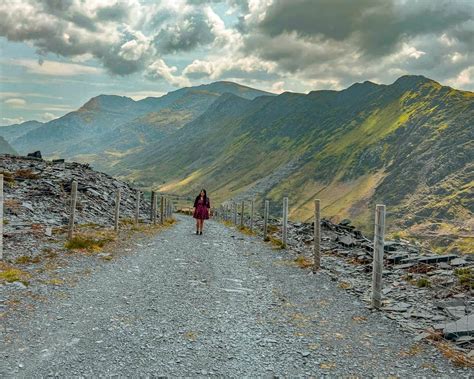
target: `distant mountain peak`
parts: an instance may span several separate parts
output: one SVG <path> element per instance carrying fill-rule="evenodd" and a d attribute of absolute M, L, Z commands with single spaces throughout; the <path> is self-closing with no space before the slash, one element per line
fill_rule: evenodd
<path fill-rule="evenodd" d="M 131 98 L 126 96 L 101 94 L 92 98 L 83 105 L 79 110 L 94 110 L 100 107 L 113 108 L 122 107 L 136 102 Z"/>
<path fill-rule="evenodd" d="M 393 86 L 410 87 L 428 83 L 439 84 L 439 83 L 422 75 L 405 75 L 400 77 L 392 84 Z"/>

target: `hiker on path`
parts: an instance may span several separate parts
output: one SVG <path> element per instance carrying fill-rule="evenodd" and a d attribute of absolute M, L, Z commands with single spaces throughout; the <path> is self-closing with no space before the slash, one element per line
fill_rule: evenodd
<path fill-rule="evenodd" d="M 206 194 L 206 190 L 202 189 L 200 193 L 196 198 L 194 202 L 193 211 L 193 216 L 196 220 L 196 234 L 202 235 L 203 226 L 204 224 L 204 220 L 209 219 L 209 215 L 210 201 Z"/>

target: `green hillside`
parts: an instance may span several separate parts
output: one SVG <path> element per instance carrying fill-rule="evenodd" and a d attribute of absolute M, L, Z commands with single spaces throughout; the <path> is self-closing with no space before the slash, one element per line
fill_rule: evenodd
<path fill-rule="evenodd" d="M 100 96 L 91 100 L 78 110 L 20 135 L 11 143 L 20 153 L 40 149 L 49 157 L 63 157 L 92 163 L 94 167 L 135 183 L 143 188 L 184 195 L 194 195 L 203 186 L 211 194 L 214 204 L 233 199 L 256 199 L 258 207 L 266 197 L 272 200 L 272 215 L 280 216 L 282 196 L 290 197 L 290 218 L 297 220 L 311 220 L 314 197 L 321 199 L 323 216 L 335 220 L 349 218 L 359 227 L 368 232 L 373 231 L 373 211 L 376 203 L 387 204 L 388 213 L 387 227 L 405 237 L 417 236 L 454 250 L 473 250 L 472 241 L 474 202 L 472 194 L 474 179 L 474 93 L 453 89 L 421 76 L 403 76 L 390 85 L 379 85 L 371 82 L 357 83 L 342 91 L 315 91 L 308 94 L 286 93 L 277 96 L 229 82 L 220 82 L 177 90 L 159 98 L 149 98 L 136 102 L 131 99 L 117 96 Z"/>
<path fill-rule="evenodd" d="M 473 173 L 473 143 L 474 93 L 452 89 L 420 76 L 406 76 L 387 86 L 368 82 L 354 85 L 343 91 L 316 91 L 307 95 L 286 93 L 276 97 L 263 96 L 250 101 L 231 95 L 223 95 L 202 115 L 155 145 L 127 157 L 109 169 L 113 173 L 161 191 L 189 195 L 203 187 L 207 188 L 217 203 L 238 196 L 245 198 L 270 198 L 274 205 L 273 212 L 277 214 L 284 194 L 290 197 L 292 219 L 307 220 L 312 216 L 312 200 L 319 197 L 323 203 L 323 215 L 335 219 L 350 218 L 366 230 L 371 230 L 373 208 L 377 202 L 386 204 L 390 212 L 389 224 L 394 229 L 404 228 L 409 233 L 412 227 L 420 231 L 425 223 L 432 228 L 433 218 L 457 221 L 449 224 L 450 234 L 461 233 L 471 225 L 474 206 L 472 195 Z M 272 185 L 265 186 L 266 178 Z"/>

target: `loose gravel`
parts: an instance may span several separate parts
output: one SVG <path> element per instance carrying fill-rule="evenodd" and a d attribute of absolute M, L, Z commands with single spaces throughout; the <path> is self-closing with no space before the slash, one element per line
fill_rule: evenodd
<path fill-rule="evenodd" d="M 338 287 L 324 271 L 314 275 L 293 265 L 284 250 L 275 250 L 255 237 L 249 237 L 214 221 L 208 222 L 203 236 L 194 235 L 192 218 L 180 217 L 177 225 L 157 235 L 136 248 L 136 253 L 124 256 L 103 265 L 72 287 L 64 289 L 64 295 L 38 307 L 31 317 L 23 318 L 3 341 L 0 366 L 0 377 L 85 376 L 200 376 L 263 377 L 279 376 L 302 377 L 312 376 L 409 377 L 469 377 L 472 373 L 467 369 L 457 368 L 439 354 L 432 345 L 413 343 L 413 336 L 400 330 L 395 322 L 367 309 L 358 299 Z"/>

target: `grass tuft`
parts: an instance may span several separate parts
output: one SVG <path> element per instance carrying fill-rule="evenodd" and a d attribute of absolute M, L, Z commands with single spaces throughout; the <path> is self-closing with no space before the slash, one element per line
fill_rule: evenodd
<path fill-rule="evenodd" d="M 459 268 L 454 270 L 454 274 L 458 279 L 460 285 L 472 288 L 474 288 L 474 276 L 470 267 L 466 267 L 468 268 Z"/>
<path fill-rule="evenodd" d="M 24 284 L 24 285 L 28 285 L 30 276 L 28 273 L 7 264 L 0 262 L 0 282 L 6 282 L 10 283 L 18 281 Z"/>
<path fill-rule="evenodd" d="M 85 250 L 89 252 L 100 252 L 106 244 L 115 240 L 115 238 L 110 231 L 105 231 L 92 234 L 93 233 L 83 234 L 78 234 L 71 239 L 65 243 L 65 247 L 70 250 Z"/>
<path fill-rule="evenodd" d="M 238 229 L 240 232 L 246 235 L 252 236 L 256 234 L 254 231 L 250 230 L 250 228 L 245 226 L 239 226 Z"/>
<path fill-rule="evenodd" d="M 286 247 L 286 245 L 279 239 L 270 236 L 269 238 L 268 236 L 268 241 L 277 249 L 285 249 Z"/>
<path fill-rule="evenodd" d="M 419 278 L 416 282 L 416 286 L 419 288 L 431 287 L 431 283 L 429 279 L 422 277 L 423 278 Z"/>
<path fill-rule="evenodd" d="M 303 255 L 299 255 L 294 261 L 298 267 L 302 268 L 303 269 L 308 268 L 313 266 L 313 262 Z"/>
<path fill-rule="evenodd" d="M 41 260 L 39 256 L 32 257 L 24 255 L 19 257 L 15 260 L 16 265 L 17 264 L 26 264 L 35 263 L 39 263 Z"/>
<path fill-rule="evenodd" d="M 39 177 L 39 175 L 34 173 L 31 169 L 19 169 L 14 174 L 16 178 L 29 179 L 38 179 Z"/>

